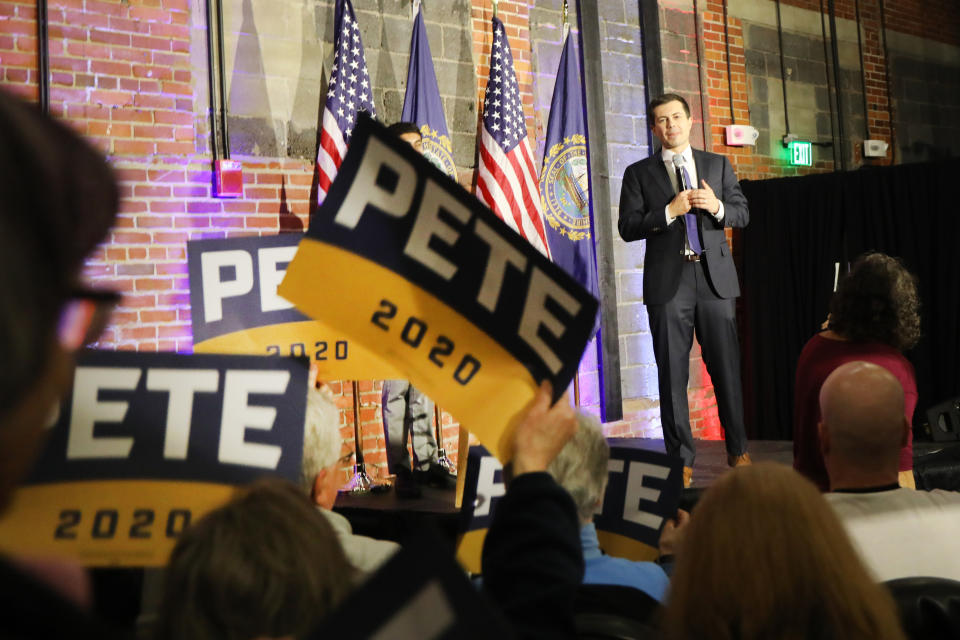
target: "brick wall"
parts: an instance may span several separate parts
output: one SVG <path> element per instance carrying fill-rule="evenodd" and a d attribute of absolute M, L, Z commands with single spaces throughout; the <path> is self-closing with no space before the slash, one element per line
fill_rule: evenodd
<path fill-rule="evenodd" d="M 308 9 L 294 0 L 243 0 L 225 3 L 226 46 L 233 152 L 244 164 L 244 198 L 225 202 L 211 197 L 203 4 L 186 0 L 50 0 L 51 109 L 109 154 L 122 180 L 123 201 L 117 227 L 87 265 L 87 277 L 125 292 L 125 299 L 101 345 L 107 348 L 189 351 L 192 345 L 184 247 L 187 239 L 303 230 L 307 222 L 320 92 L 332 52 L 332 1 L 320 0 Z M 735 118 L 764 130 L 766 150 L 721 146 L 721 130 L 730 121 L 721 0 L 700 1 L 702 38 L 700 42 L 690 0 L 660 0 L 666 86 L 691 97 L 698 137 L 732 158 L 741 177 L 759 178 L 794 173 L 770 149 L 781 132 L 770 119 L 779 101 L 779 57 L 750 41 L 755 30 L 760 45 L 769 27 L 732 11 L 729 22 Z M 451 0 L 426 3 L 426 22 L 462 183 L 472 182 L 479 108 L 488 73 L 491 0 Z M 638 10 L 635 0 L 607 0 L 600 9 L 612 204 L 617 205 L 623 168 L 648 154 Z M 625 422 L 607 427 L 610 434 L 658 434 L 659 425 L 656 373 L 641 296 L 643 245 L 614 239 Z M 513 49 L 529 133 L 535 147 L 541 148 L 560 45 L 560 0 L 502 1 L 498 7 Z M 402 103 L 409 42 L 410 7 L 407 1 L 354 0 L 382 118 L 398 119 Z M 37 99 L 35 3 L 31 0 L 0 0 L 0 66 L 5 89 Z M 951 97 L 957 89 L 948 65 L 940 68 L 899 53 L 894 68 L 895 99 L 900 99 L 896 133 L 909 142 L 948 140 L 955 130 L 922 123 L 923 115 L 936 111 L 935 96 L 919 95 L 914 75 L 929 71 Z M 958 44 L 958 8 L 951 0 L 891 2 L 886 2 L 887 27 L 906 38 L 921 36 L 944 46 Z M 885 140 L 890 130 L 877 0 L 861 0 L 870 134 Z M 826 72 L 815 77 L 816 46 L 785 29 L 791 66 L 806 77 L 789 80 L 791 96 L 806 90 L 817 131 L 825 121 Z M 691 407 L 699 435 L 717 435 L 711 384 L 695 351 L 692 363 Z M 378 382 L 362 390 L 362 427 L 373 466 L 383 465 Z M 850 69 L 842 53 L 841 87 L 854 122 L 858 111 L 859 69 Z M 587 353 L 585 404 L 596 407 L 595 360 Z M 455 455 L 456 422 L 445 415 L 444 438 L 448 452 Z M 819 9 L 819 0 L 784 0 L 785 9 Z M 820 150 L 815 171 L 832 170 L 832 152 Z M 837 0 L 840 19 L 852 17 L 852 0 Z M 773 5 L 768 1 L 729 3 L 731 7 Z M 710 97 L 704 114 L 699 97 L 701 85 Z"/>
<path fill-rule="evenodd" d="M 960 19 L 955 0 L 884 0 L 887 28 L 898 32 L 956 45 L 960 36 Z M 856 14 L 856 0 L 835 0 L 835 14 L 840 18 L 854 19 Z M 782 0 L 783 4 L 789 5 L 820 12 L 820 0 Z M 860 0 L 861 18 L 866 11 L 879 9 L 879 3 L 871 0 Z"/>

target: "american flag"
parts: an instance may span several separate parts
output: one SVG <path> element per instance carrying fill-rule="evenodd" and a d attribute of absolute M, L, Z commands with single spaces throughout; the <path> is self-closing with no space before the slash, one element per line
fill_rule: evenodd
<path fill-rule="evenodd" d="M 322 128 L 317 156 L 318 178 L 318 201 L 322 202 L 325 197 L 345 155 L 356 120 L 358 111 L 365 111 L 375 116 L 371 85 L 356 17 L 350 0 L 336 0 L 334 27 L 335 31 L 334 48 L 335 53 L 322 120 Z"/>
<path fill-rule="evenodd" d="M 497 17 L 493 17 L 493 44 L 490 62 L 490 74 L 485 93 L 483 125 L 481 135 L 480 164 L 477 182 L 478 198 L 535 247 L 549 258 L 549 251 L 545 235 L 538 179 L 527 135 L 524 115 L 514 68 L 512 53 L 502 23 Z"/>

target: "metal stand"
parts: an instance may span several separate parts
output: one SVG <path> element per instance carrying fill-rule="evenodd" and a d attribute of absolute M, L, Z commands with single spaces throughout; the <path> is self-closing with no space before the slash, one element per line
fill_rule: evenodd
<path fill-rule="evenodd" d="M 359 387 L 358 381 L 352 381 L 354 412 L 354 425 L 355 455 L 356 463 L 354 467 L 355 472 L 351 480 L 340 491 L 341 493 L 362 494 L 369 493 L 373 485 L 372 481 L 368 474 L 366 473 L 360 436 L 359 432 L 360 412 Z"/>
<path fill-rule="evenodd" d="M 435 411 L 435 423 L 436 439 L 438 447 L 438 465 L 444 469 L 448 473 L 455 476 L 457 473 L 456 467 L 447 455 L 443 445 L 442 434 L 442 413 L 439 407 L 435 403 L 434 407 Z"/>

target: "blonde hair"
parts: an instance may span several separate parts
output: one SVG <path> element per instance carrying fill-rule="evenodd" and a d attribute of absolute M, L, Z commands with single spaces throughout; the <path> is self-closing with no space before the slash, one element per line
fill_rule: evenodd
<path fill-rule="evenodd" d="M 812 638 L 904 640 L 892 597 L 868 574 L 837 517 L 813 484 L 789 467 L 768 462 L 731 470 L 708 490 L 695 508 L 679 554 L 664 617 L 666 636 L 673 639 L 750 640 L 771 638 L 804 640 Z"/>

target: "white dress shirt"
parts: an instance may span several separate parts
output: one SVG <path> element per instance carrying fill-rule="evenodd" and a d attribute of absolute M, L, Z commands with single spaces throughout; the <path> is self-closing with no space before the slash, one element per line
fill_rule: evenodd
<path fill-rule="evenodd" d="M 685 149 L 679 154 L 684 160 L 683 166 L 686 167 L 691 183 L 690 188 L 699 188 L 699 179 L 693 158 L 691 145 L 687 145 Z M 661 158 L 665 166 L 675 193 L 679 193 L 682 188 L 677 182 L 676 167 L 674 166 L 673 159 L 675 152 L 666 149 L 662 149 L 661 154 Z M 712 214 L 717 221 L 722 221 L 724 214 L 724 203 L 718 199 L 719 208 L 716 214 Z M 665 220 L 667 225 L 674 223 L 675 218 L 670 218 L 666 205 L 664 211 Z M 685 236 L 684 242 L 685 246 L 684 253 L 688 254 L 693 253 Z"/>

